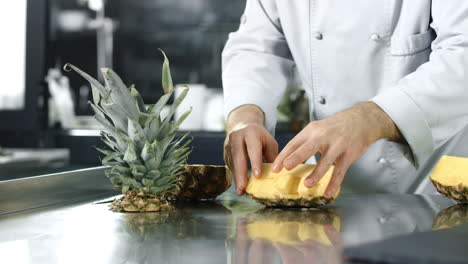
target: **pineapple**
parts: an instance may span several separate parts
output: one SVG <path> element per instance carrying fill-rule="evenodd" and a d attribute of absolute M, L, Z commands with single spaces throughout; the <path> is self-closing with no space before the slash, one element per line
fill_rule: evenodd
<path fill-rule="evenodd" d="M 268 241 L 281 243 L 288 245 L 299 245 L 308 240 L 312 240 L 324 245 L 330 246 L 332 244 L 325 230 L 325 226 L 331 225 L 338 233 L 341 227 L 341 222 L 340 217 L 328 210 L 284 210 L 264 209 L 248 217 L 247 230 L 248 234 L 251 239 L 264 239 Z"/>
<path fill-rule="evenodd" d="M 468 158 L 461 157 L 449 156 L 446 155 L 441 157 L 440 161 L 437 164 L 431 173 L 430 178 L 432 182 L 438 191 L 445 196 L 459 203 L 468 203 Z"/>
<path fill-rule="evenodd" d="M 440 211 L 434 219 L 432 229 L 436 230 L 454 227 L 464 224 L 468 224 L 468 205 L 461 204 L 457 204 L 450 207 Z"/>
<path fill-rule="evenodd" d="M 274 207 L 315 207 L 333 202 L 338 195 L 339 191 L 332 198 L 328 199 L 323 196 L 331 177 L 333 170 L 332 166 L 318 183 L 310 188 L 308 188 L 303 184 L 306 177 L 311 174 L 316 165 L 302 164 L 290 171 L 284 169 L 278 173 L 272 173 L 271 168 L 272 164 L 267 163 L 262 165 L 262 174 L 260 178 L 252 177 L 250 179 L 246 191 L 249 196 L 255 200 L 267 206 Z"/>
<path fill-rule="evenodd" d="M 105 86 L 70 63 L 63 68 L 68 71 L 73 70 L 91 83 L 93 100 L 90 104 L 95 113 L 95 118 L 104 127 L 101 132 L 102 140 L 111 150 L 97 149 L 106 156 L 102 159 L 103 165 L 110 166 L 106 173 L 113 186 L 121 190 L 123 197 L 114 201 L 111 205 L 111 210 L 118 211 L 137 212 L 167 210 L 172 208 L 174 199 L 188 199 L 213 198 L 225 191 L 230 185 L 230 176 L 224 166 L 187 165 L 186 161 L 190 151 L 188 146 L 192 139 L 187 139 L 189 132 L 178 138 L 175 137 L 179 126 L 190 113 L 191 109 L 187 110 L 176 122 L 170 121 L 176 110 L 188 93 L 188 88 L 183 91 L 179 97 L 175 99 L 166 117 L 161 117 L 161 111 L 172 95 L 174 90 L 167 56 L 162 51 L 164 58 L 162 77 L 162 87 L 165 94 L 154 104 L 146 106 L 139 93 L 133 85 L 129 89 L 112 69 L 105 68 L 101 69 L 105 82 Z"/>

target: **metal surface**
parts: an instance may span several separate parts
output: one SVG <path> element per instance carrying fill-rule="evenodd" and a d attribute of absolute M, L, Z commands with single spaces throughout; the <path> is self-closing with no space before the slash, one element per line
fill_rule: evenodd
<path fill-rule="evenodd" d="M 69 149 L 5 149 L 8 155 L 0 156 L 0 181 L 15 179 L 40 175 L 47 173 L 43 171 L 59 168 L 63 168 L 68 165 L 69 159 Z"/>
<path fill-rule="evenodd" d="M 104 175 L 104 171 L 105 167 L 98 167 L 89 169 L 79 170 L 63 173 L 53 174 L 0 182 L 0 215 L 36 208 L 79 201 L 88 201 L 91 199 L 97 199 L 117 194 L 116 190 L 113 190 L 109 181 Z"/>
<path fill-rule="evenodd" d="M 325 224 L 305 226 L 318 234 L 324 235 L 335 245 L 328 245 L 315 238 L 296 243 L 285 243 L 263 239 L 254 239 L 248 227 L 266 212 L 246 197 L 239 198 L 229 191 L 213 202 L 200 202 L 195 204 L 179 205 L 177 210 L 166 212 L 126 214 L 110 212 L 106 203 L 96 203 L 92 195 L 103 195 L 110 186 L 103 184 L 102 168 L 71 173 L 61 182 L 37 178 L 20 184 L 0 183 L 0 191 L 3 213 L 11 207 L 35 207 L 49 203 L 49 206 L 0 216 L 0 252 L 3 263 L 189 263 L 342 263 L 341 248 L 370 243 L 395 236 L 430 230 L 435 216 L 439 210 L 450 206 L 452 202 L 440 196 L 399 195 L 395 194 L 361 195 L 342 194 L 334 205 L 320 210 L 306 211 L 312 214 L 331 213 L 341 222 L 338 228 Z M 297 237 L 297 230 L 280 228 L 284 223 L 298 219 L 305 211 L 298 209 L 280 209 L 269 211 L 265 219 L 273 221 L 275 227 L 266 233 L 281 230 L 284 237 Z M 82 203 L 73 202 L 74 198 L 81 198 Z M 33 200 L 38 201 L 32 206 L 27 204 Z M 10 203 L 19 199 L 14 206 Z M 67 193 L 61 193 L 57 188 Z"/>
<path fill-rule="evenodd" d="M 454 228 L 440 230 L 433 232 L 425 232 L 397 237 L 376 243 L 367 244 L 362 246 L 346 249 L 344 253 L 352 259 L 359 260 L 362 256 L 366 256 L 363 260 L 367 263 L 372 262 L 376 262 L 384 260 L 388 264 L 404 264 L 409 263 L 414 264 L 433 263 L 456 264 L 464 264 L 468 263 L 468 253 L 466 245 L 468 234 L 468 225 L 462 225 Z"/>

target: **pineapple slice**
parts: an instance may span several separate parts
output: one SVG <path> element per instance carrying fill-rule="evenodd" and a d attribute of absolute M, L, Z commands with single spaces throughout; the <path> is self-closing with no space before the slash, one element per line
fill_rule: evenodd
<path fill-rule="evenodd" d="M 247 194 L 255 200 L 267 206 L 279 206 L 302 207 L 314 207 L 332 202 L 338 195 L 339 191 L 332 198 L 328 199 L 323 196 L 333 173 L 333 167 L 329 169 L 322 179 L 315 185 L 308 189 L 304 184 L 305 178 L 311 174 L 315 168 L 315 165 L 303 164 L 297 166 L 293 169 L 289 171 L 284 169 L 278 173 L 271 172 L 272 164 L 267 163 L 262 165 L 262 174 L 260 178 L 251 177 L 246 190 Z"/>
<path fill-rule="evenodd" d="M 430 178 L 436 188 L 439 192 L 447 197 L 456 201 L 459 203 L 468 203 L 468 158 L 461 157 L 449 156 L 446 155 L 441 157 L 441 158 L 431 173 Z"/>

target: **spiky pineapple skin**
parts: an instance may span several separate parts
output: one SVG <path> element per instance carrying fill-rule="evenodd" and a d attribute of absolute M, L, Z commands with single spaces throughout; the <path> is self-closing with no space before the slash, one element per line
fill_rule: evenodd
<path fill-rule="evenodd" d="M 211 199 L 215 198 L 227 190 L 231 184 L 231 175 L 226 166 L 206 165 L 185 165 L 185 171 L 181 176 L 182 179 L 180 185 L 181 190 L 178 196 L 178 198 L 182 200 L 207 199 Z"/>
<path fill-rule="evenodd" d="M 174 209 L 174 206 L 167 200 L 163 200 L 159 198 L 154 195 L 150 195 L 142 193 L 143 192 L 138 193 L 135 191 L 127 191 L 122 198 L 113 201 L 110 206 L 111 210 L 115 212 L 150 212 L 165 211 Z"/>
<path fill-rule="evenodd" d="M 431 179 L 432 182 L 438 192 L 451 199 L 459 203 L 462 203 L 467 204 L 468 202 L 468 186 L 462 186 L 464 185 L 460 184 L 457 186 L 448 186 L 441 184 L 438 182 Z"/>
<path fill-rule="evenodd" d="M 273 199 L 265 198 L 261 198 L 257 197 L 252 194 L 248 194 L 252 199 L 268 207 L 317 207 L 332 203 L 335 199 L 334 197 L 330 198 L 320 197 L 304 197 L 295 199 L 279 198 L 271 198 Z"/>

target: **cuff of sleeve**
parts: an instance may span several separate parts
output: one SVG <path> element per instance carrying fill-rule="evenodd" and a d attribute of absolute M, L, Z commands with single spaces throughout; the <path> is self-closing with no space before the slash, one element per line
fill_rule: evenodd
<path fill-rule="evenodd" d="M 235 97 L 234 95 L 230 96 L 225 94 L 224 105 L 224 115 L 226 120 L 231 111 L 243 105 L 247 105 L 249 104 L 258 106 L 262 110 L 264 114 L 265 120 L 265 127 L 273 136 L 277 120 L 277 112 L 276 107 L 266 96 L 267 93 L 264 93 L 254 88 L 245 88 L 248 86 L 243 86 L 244 88 L 239 88 L 239 85 L 236 89 Z"/>
<path fill-rule="evenodd" d="M 416 167 L 419 167 L 433 152 L 434 147 L 432 133 L 430 128 L 424 116 L 424 114 L 410 96 L 400 89 L 393 89 L 386 92 L 379 94 L 370 100 L 375 103 L 386 112 L 398 128 L 408 143 L 413 153 L 414 161 Z"/>

